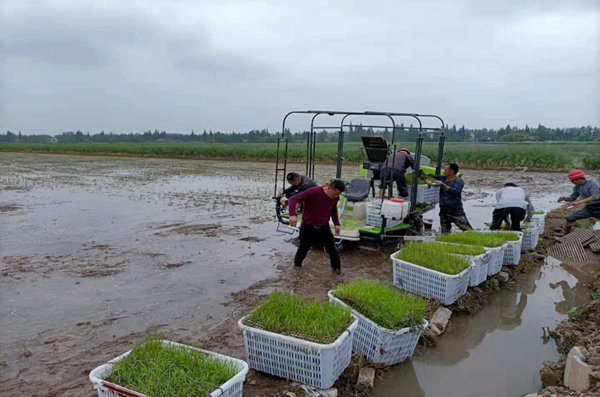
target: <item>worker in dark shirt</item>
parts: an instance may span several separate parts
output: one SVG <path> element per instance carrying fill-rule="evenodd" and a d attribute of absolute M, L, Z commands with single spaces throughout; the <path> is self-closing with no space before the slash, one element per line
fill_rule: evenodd
<path fill-rule="evenodd" d="M 294 263 L 297 268 L 301 267 L 304 260 L 313 244 L 317 241 L 321 242 L 329 255 L 331 265 L 332 273 L 337 275 L 341 274 L 340 254 L 335 244 L 335 241 L 329 223 L 330 217 L 335 225 L 335 234 L 340 235 L 340 224 L 337 209 L 337 204 L 340 196 L 345 190 L 345 185 L 343 181 L 334 179 L 328 185 L 313 187 L 303 192 L 292 196 L 289 201 L 289 212 L 290 216 L 289 221 L 290 226 L 297 226 L 297 221 L 296 212 L 297 204 L 303 203 L 304 207 L 302 217 L 302 221 L 299 232 L 300 244 L 294 259 Z"/>
<path fill-rule="evenodd" d="M 467 218 L 463 208 L 462 197 L 462 192 L 464 185 L 464 181 L 456 175 L 459 170 L 458 164 L 452 163 L 444 166 L 444 176 L 438 175 L 429 175 L 438 181 L 434 184 L 426 178 L 426 183 L 430 186 L 440 186 L 440 211 L 439 213 L 442 233 L 449 233 L 453 223 L 463 231 L 468 230 L 472 228 Z"/>
<path fill-rule="evenodd" d="M 302 192 L 318 185 L 312 180 L 312 179 L 304 175 L 299 174 L 294 172 L 287 173 L 286 179 L 291 186 L 283 191 L 285 197 L 289 198 L 294 195 Z"/>
<path fill-rule="evenodd" d="M 395 181 L 398 189 L 399 197 L 405 198 L 408 197 L 408 185 L 405 178 L 406 170 L 411 167 L 414 167 L 414 163 L 409 150 L 404 147 L 396 152 L 393 156 L 389 156 L 382 171 L 382 176 L 380 185 L 379 196 L 381 198 L 388 183 Z"/>

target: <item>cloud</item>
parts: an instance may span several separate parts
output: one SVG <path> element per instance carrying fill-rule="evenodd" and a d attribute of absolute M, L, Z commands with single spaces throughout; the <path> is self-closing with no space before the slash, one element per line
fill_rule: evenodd
<path fill-rule="evenodd" d="M 0 64 L 0 129 L 55 133 L 71 129 L 139 132 L 150 127 L 182 132 L 206 129 L 226 131 L 268 127 L 276 131 L 284 114 L 291 109 L 325 108 L 356 110 L 385 110 L 440 114 L 449 123 L 477 127 L 496 127 L 508 124 L 563 126 L 600 123 L 600 2 L 593 0 L 566 1 L 554 0 L 490 2 L 471 0 L 441 0 L 360 2 L 308 0 L 301 2 L 227 0 L 120 1 L 112 0 L 85 3 L 75 0 L 50 0 L 38 3 L 6 0 L 0 6 L 5 19 L 0 26 L 0 49 L 5 55 Z M 306 128 L 300 122 L 291 128 Z"/>

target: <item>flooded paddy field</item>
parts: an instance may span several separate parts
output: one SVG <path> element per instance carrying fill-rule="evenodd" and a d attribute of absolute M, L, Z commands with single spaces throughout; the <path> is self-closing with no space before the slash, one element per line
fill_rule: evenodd
<path fill-rule="evenodd" d="M 276 233 L 273 199 L 273 164 L 256 162 L 69 156 L 2 152 L 0 160 L 0 378 L 2 396 L 92 396 L 94 392 L 86 377 L 91 369 L 124 352 L 150 334 L 161 333 L 168 338 L 243 358 L 242 334 L 235 326 L 237 319 L 271 290 L 279 288 L 322 299 L 334 283 L 325 253 L 311 252 L 301 272 L 291 270 L 295 246 L 290 236 Z M 538 371 L 543 360 L 557 358 L 552 341 L 541 341 L 541 326 L 552 326 L 566 315 L 554 303 L 571 300 L 580 281 L 555 264 L 518 280 L 516 289 L 499 292 L 489 306 L 472 316 L 453 318 L 453 329 L 436 348 L 424 349 L 409 362 L 388 370 L 376 388 L 376 395 L 441 395 L 435 384 L 450 384 L 459 396 L 481 395 L 483 385 L 498 391 L 484 395 L 504 396 L 534 391 L 539 385 Z M 473 227 L 482 227 L 491 220 L 495 190 L 510 180 L 526 188 L 537 208 L 550 209 L 556 206 L 556 197 L 571 192 L 565 175 L 533 172 L 465 170 L 465 209 Z M 392 278 L 389 251 L 346 251 L 342 253 L 343 279 L 362 277 Z M 277 381 L 252 373 L 245 393 L 251 396 L 268 396 Z M 317 182 L 323 182 L 335 174 L 333 165 L 317 167 Z M 473 372 L 478 379 L 468 391 L 461 377 Z M 515 385 L 504 389 L 490 381 L 495 378 Z M 357 167 L 348 164 L 344 169 L 350 180 Z M 302 164 L 293 164 L 289 170 L 302 172 Z M 437 210 L 425 216 L 437 222 Z"/>

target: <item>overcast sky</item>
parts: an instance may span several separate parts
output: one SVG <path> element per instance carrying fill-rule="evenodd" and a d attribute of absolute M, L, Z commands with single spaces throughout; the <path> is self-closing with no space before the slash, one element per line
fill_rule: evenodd
<path fill-rule="evenodd" d="M 157 129 L 185 133 L 195 130 L 245 131 L 255 128 L 280 129 L 281 120 L 286 111 L 307 109 L 376 110 L 440 114 L 449 124 L 496 128 L 507 125 L 600 126 L 600 0 L 392 0 L 370 1 L 330 0 L 275 1 L 209 0 L 134 1 L 112 0 L 0 0 L 0 130 L 56 134 L 67 130 L 132 132 Z M 293 129 L 305 128 L 300 117 L 292 125 Z"/>

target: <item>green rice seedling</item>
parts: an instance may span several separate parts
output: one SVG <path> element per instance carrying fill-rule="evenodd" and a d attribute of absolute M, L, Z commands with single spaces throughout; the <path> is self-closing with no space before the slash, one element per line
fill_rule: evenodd
<path fill-rule="evenodd" d="M 535 212 L 534 210 L 534 215 L 544 215 L 545 213 L 545 211 L 541 210 L 536 210 Z"/>
<path fill-rule="evenodd" d="M 151 338 L 142 344 L 135 347 L 127 357 L 114 364 L 107 381 L 148 396 L 161 397 L 176 397 L 205 396 L 236 375 L 238 371 L 236 365 L 230 362 L 223 361 L 199 351 L 186 347 L 165 345 L 157 338 Z"/>
<path fill-rule="evenodd" d="M 529 223 L 524 223 L 521 225 L 521 229 L 524 229 L 535 228 L 539 225 L 535 224 Z"/>
<path fill-rule="evenodd" d="M 408 185 L 411 186 L 413 182 L 413 173 L 407 173 L 405 176 L 405 178 L 407 182 Z M 426 182 L 420 178 L 418 178 L 418 183 L 419 185 L 423 185 L 427 183 Z M 427 178 L 429 179 L 433 181 L 431 178 Z"/>
<path fill-rule="evenodd" d="M 468 231 L 461 233 L 447 233 L 437 237 L 436 241 L 479 246 L 492 248 L 502 246 L 505 242 L 502 238 L 492 233 L 485 233 L 474 231 Z"/>
<path fill-rule="evenodd" d="M 442 252 L 429 250 L 423 247 L 421 243 L 417 242 L 410 242 L 404 245 L 396 257 L 399 259 L 449 275 L 457 275 L 470 266 L 470 260 L 466 258 Z"/>
<path fill-rule="evenodd" d="M 343 218 L 340 222 L 340 228 L 343 230 L 353 230 L 358 228 L 364 224 L 364 221 L 359 220 L 351 218 Z"/>
<path fill-rule="evenodd" d="M 359 279 L 355 281 L 339 285 L 334 292 L 335 297 L 341 300 L 360 313 L 373 321 L 383 327 L 392 330 L 397 330 L 422 324 L 424 312 L 426 308 L 426 301 L 422 298 L 410 295 L 380 281 L 376 280 Z"/>
<path fill-rule="evenodd" d="M 485 253 L 485 249 L 481 246 L 467 245 L 459 245 L 449 244 L 438 242 L 419 242 L 423 249 L 459 255 L 474 256 L 481 255 Z"/>
<path fill-rule="evenodd" d="M 517 241 L 521 238 L 515 233 L 498 231 L 491 233 L 494 235 L 504 240 L 505 241 Z"/>
<path fill-rule="evenodd" d="M 272 292 L 263 303 L 246 318 L 245 324 L 272 332 L 295 337 L 319 343 L 332 343 L 339 337 L 352 321 L 350 309 L 328 302 L 305 301 L 302 297 L 280 292 Z"/>

